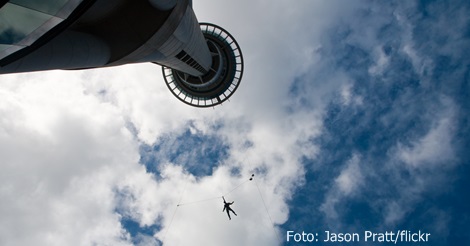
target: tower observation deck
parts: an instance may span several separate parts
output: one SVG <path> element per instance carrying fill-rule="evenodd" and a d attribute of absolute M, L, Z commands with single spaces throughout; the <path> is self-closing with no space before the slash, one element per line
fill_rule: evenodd
<path fill-rule="evenodd" d="M 117 66 L 126 64 L 148 62 L 161 65 L 165 82 L 170 90 L 178 99 L 187 104 L 198 107 L 209 107 L 220 104 L 230 98 L 239 86 L 243 73 L 243 58 L 239 45 L 230 33 L 216 25 L 208 23 L 199 23 L 193 11 L 192 0 L 0 0 L 0 74 L 60 69 L 73 70 Z"/>

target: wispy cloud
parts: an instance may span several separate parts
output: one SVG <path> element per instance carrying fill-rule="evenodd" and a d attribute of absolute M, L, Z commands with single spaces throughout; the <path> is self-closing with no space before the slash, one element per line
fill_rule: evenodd
<path fill-rule="evenodd" d="M 355 18 L 330 30 L 321 44 L 320 65 L 325 70 L 315 71 L 318 67 L 311 67 L 312 72 L 304 80 L 300 92 L 317 89 L 314 81 L 323 75 L 322 71 L 336 71 L 343 74 L 343 79 L 326 98 L 323 129 L 318 138 L 311 140 L 320 145 L 315 159 L 305 160 L 307 184 L 299 188 L 291 203 L 292 219 L 285 224 L 286 229 L 298 228 L 315 230 L 319 228 L 341 230 L 360 231 L 363 227 L 385 229 L 407 226 L 411 228 L 426 228 L 436 234 L 436 242 L 444 242 L 449 235 L 449 227 L 458 220 L 442 219 L 451 214 L 447 205 L 436 202 L 438 197 L 447 196 L 450 188 L 455 184 L 458 171 L 463 168 L 462 143 L 469 129 L 462 124 L 467 118 L 464 108 L 468 108 L 464 102 L 466 97 L 455 88 L 468 88 L 461 64 L 469 64 L 469 60 L 445 48 L 453 42 L 460 48 L 463 41 L 469 38 L 453 32 L 469 27 L 468 19 L 460 15 L 461 11 L 447 3 L 439 4 L 410 2 L 399 6 L 394 4 L 367 5 L 354 12 Z M 437 215 L 436 220 L 425 220 L 426 214 Z M 314 101 L 305 95 L 303 105 L 307 105 Z M 443 24 L 451 19 L 455 21 L 456 25 Z M 309 204 L 309 209 L 303 208 L 302 204 Z M 438 46 L 439 40 L 447 41 Z"/>
<path fill-rule="evenodd" d="M 451 208 L 437 201 L 457 182 L 463 182 L 457 171 L 466 170 L 461 157 L 468 132 L 468 58 L 463 51 L 468 50 L 468 4 L 406 2 L 401 4 L 364 1 L 338 1 L 320 2 L 304 0 L 294 2 L 238 1 L 201 1 L 193 2 L 199 21 L 212 21 L 226 28 L 237 38 L 245 54 L 246 70 L 241 86 L 231 101 L 213 109 L 201 110 L 190 108 L 173 98 L 164 85 L 158 65 L 142 64 L 86 71 L 56 71 L 2 76 L 0 84 L 0 151 L 2 171 L 0 175 L 0 245 L 159 245 L 163 239 L 165 244 L 232 245 L 274 245 L 282 243 L 276 234 L 285 229 L 349 228 L 353 231 L 361 227 L 395 229 L 396 226 L 432 228 L 433 234 L 445 238 L 453 232 L 448 228 L 456 223 Z M 234 201 L 234 210 L 240 215 L 229 222 L 222 210 L 221 194 Z M 126 227 L 125 220 L 134 226 L 135 232 Z M 246 182 L 253 172 L 256 182 Z M 176 204 L 196 202 L 189 207 Z"/>

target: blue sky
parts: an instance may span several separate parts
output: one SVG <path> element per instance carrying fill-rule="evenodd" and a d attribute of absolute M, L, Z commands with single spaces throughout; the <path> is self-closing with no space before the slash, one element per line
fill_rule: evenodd
<path fill-rule="evenodd" d="M 415 231 L 422 230 L 432 233 L 432 245 L 444 245 L 467 244 L 470 239 L 465 232 L 469 227 L 469 200 L 464 191 L 469 184 L 468 126 L 469 60 L 459 49 L 466 49 L 469 36 L 468 18 L 458 14 L 463 9 L 469 10 L 467 2 L 444 2 L 422 1 L 405 9 L 401 4 L 380 5 L 373 11 L 360 11 L 354 23 L 340 26 L 325 34 L 325 48 L 321 53 L 322 59 L 336 70 L 344 71 L 353 81 L 348 89 L 353 98 L 341 101 L 341 91 L 328 104 L 325 111 L 323 134 L 312 141 L 320 146 L 320 153 L 316 158 L 303 160 L 306 170 L 306 184 L 298 189 L 289 204 L 291 218 L 281 227 L 286 230 L 353 232 L 394 230 L 403 229 Z M 308 104 L 308 93 L 303 93 L 316 82 L 314 74 L 307 74 L 294 82 L 291 92 L 295 97 L 303 97 Z M 357 36 L 361 32 L 370 32 L 379 46 L 372 50 L 368 47 L 368 41 Z M 378 15 L 385 22 L 372 27 L 363 24 L 373 21 Z M 394 16 L 401 16 L 409 21 L 405 26 Z M 407 54 L 403 47 L 413 48 L 414 55 Z M 344 181 L 348 187 L 342 187 Z M 382 65 L 381 60 L 387 61 Z"/>
<path fill-rule="evenodd" d="M 359 100 L 349 99 L 349 104 L 336 97 L 327 106 L 324 120 L 325 129 L 321 136 L 312 140 L 320 146 L 320 155 L 313 159 L 307 159 L 302 162 L 307 168 L 305 185 L 297 190 L 289 204 L 291 213 L 289 219 L 281 228 L 311 231 L 362 232 L 369 229 L 379 231 L 405 229 L 414 231 L 423 230 L 432 233 L 432 245 L 451 245 L 468 243 L 470 239 L 465 232 L 469 226 L 469 200 L 464 194 L 464 187 L 468 187 L 468 152 L 466 148 L 468 141 L 468 94 L 470 90 L 468 76 L 469 58 L 447 52 L 461 53 L 456 50 L 443 51 L 440 47 L 456 41 L 454 49 L 458 49 L 463 39 L 468 39 L 468 22 L 458 37 L 448 34 L 456 30 L 443 30 L 437 25 L 445 18 L 449 18 L 452 12 L 468 6 L 457 7 L 455 2 L 436 7 L 434 3 L 422 3 L 406 11 L 407 18 L 412 19 L 411 40 L 403 40 L 400 36 L 407 31 L 391 17 L 386 24 L 377 27 L 376 37 L 381 46 L 377 52 L 386 57 L 387 64 L 379 74 L 370 74 L 375 65 L 377 58 L 361 44 L 355 42 L 355 29 L 361 28 L 353 25 L 345 25 L 327 35 L 325 41 L 331 43 L 331 48 L 322 51 L 322 57 L 339 70 L 345 71 L 355 82 L 347 89 Z M 409 41 L 423 60 L 420 69 L 416 69 L 412 59 L 400 49 Z M 308 75 L 297 80 L 292 89 L 293 95 L 308 97 L 298 87 L 309 87 L 316 77 Z M 376 14 L 393 15 L 386 11 L 388 6 L 380 6 L 385 9 L 374 13 L 360 13 L 357 17 L 365 22 Z M 352 185 L 352 191 L 341 189 L 342 178 L 345 172 L 357 179 L 349 180 L 347 185 Z M 389 6 L 398 13 L 396 6 Z"/>
<path fill-rule="evenodd" d="M 192 3 L 200 22 L 212 22 L 225 28 L 237 39 L 243 51 L 246 69 L 240 87 L 230 101 L 212 109 L 193 109 L 173 98 L 164 84 L 159 67 L 152 64 L 140 64 L 85 71 L 54 71 L 0 76 L 0 168 L 0 245 L 8 245 L 166 245 L 315 245 L 377 245 L 369 242 L 324 243 L 325 231 L 348 233 L 380 232 L 406 230 L 432 233 L 429 242 L 418 245 L 465 245 L 469 243 L 470 216 L 469 185 L 470 82 L 470 25 L 468 1 L 407 1 L 395 2 L 359 1 L 227 1 L 198 0 Z M 286 242 L 286 231 L 319 233 L 319 243 Z M 221 195 L 234 202 L 233 209 L 239 214 L 230 221 L 222 211 Z M 247 181 L 254 172 L 255 181 Z"/>

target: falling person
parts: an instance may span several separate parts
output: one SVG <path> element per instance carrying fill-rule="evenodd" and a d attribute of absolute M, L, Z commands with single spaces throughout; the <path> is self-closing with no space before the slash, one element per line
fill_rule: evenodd
<path fill-rule="evenodd" d="M 230 215 L 229 211 L 231 211 L 236 217 L 237 215 L 234 210 L 230 208 L 230 204 L 231 205 L 235 202 L 233 201 L 230 203 L 226 202 L 224 197 L 222 196 L 224 204 L 224 208 L 222 212 L 224 212 L 226 209 L 227 214 L 229 218 L 230 221 L 231 219 Z"/>

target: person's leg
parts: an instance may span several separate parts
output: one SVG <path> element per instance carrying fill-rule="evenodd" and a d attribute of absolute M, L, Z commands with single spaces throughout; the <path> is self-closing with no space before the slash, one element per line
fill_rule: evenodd
<path fill-rule="evenodd" d="M 231 219 L 230 214 L 228 208 L 227 210 L 227 214 L 229 218 L 230 221 Z"/>
<path fill-rule="evenodd" d="M 230 209 L 233 213 L 233 214 L 237 216 L 237 215 L 234 210 L 230 208 Z"/>

